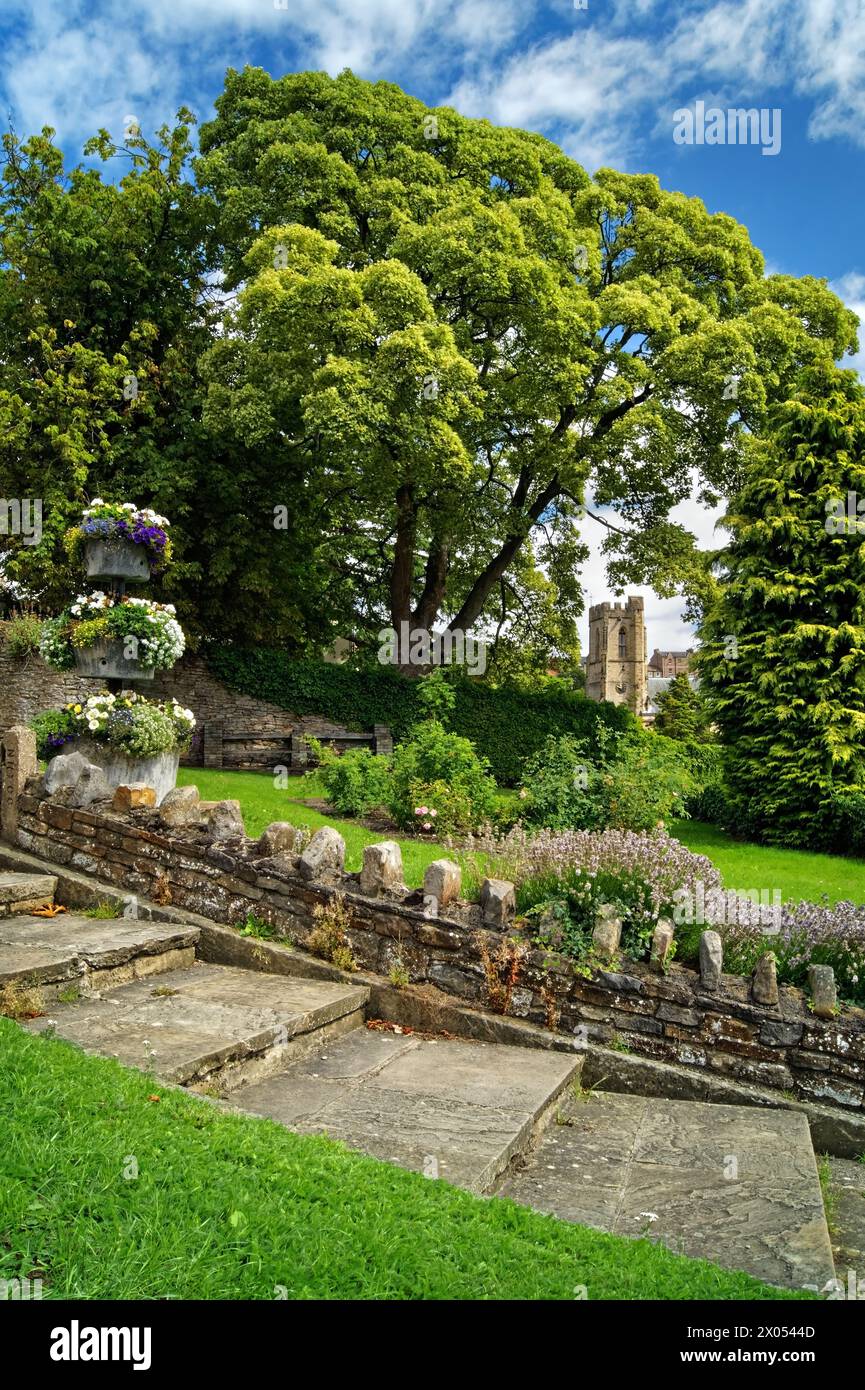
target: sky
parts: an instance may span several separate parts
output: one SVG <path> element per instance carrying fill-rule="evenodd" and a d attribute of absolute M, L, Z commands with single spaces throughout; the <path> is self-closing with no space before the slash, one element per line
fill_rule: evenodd
<path fill-rule="evenodd" d="M 112 0 L 0 0 L 0 100 L 20 135 L 50 125 L 74 162 L 88 136 L 103 126 L 119 139 L 131 117 L 148 133 L 171 119 L 181 104 L 208 120 L 227 68 L 255 64 L 275 75 L 311 68 L 335 74 L 348 66 L 363 78 L 391 80 L 431 105 L 448 104 L 471 116 L 540 131 L 592 172 L 603 165 L 657 174 L 664 186 L 681 190 L 744 223 L 772 272 L 824 277 L 865 322 L 865 0 L 496 0 Z M 757 108 L 780 134 L 780 149 L 769 155 L 759 143 L 676 143 L 677 110 L 696 111 L 701 101 L 706 109 Z M 694 638 L 681 619 L 681 599 L 658 600 L 648 589 L 632 588 L 646 599 L 649 648 L 687 648 Z M 593 554 L 584 574 L 588 601 L 597 602 L 609 596 L 595 528 L 585 533 Z M 675 514 L 707 545 L 719 543 L 714 515 L 685 503 Z M 865 349 L 850 364 L 865 373 Z"/>

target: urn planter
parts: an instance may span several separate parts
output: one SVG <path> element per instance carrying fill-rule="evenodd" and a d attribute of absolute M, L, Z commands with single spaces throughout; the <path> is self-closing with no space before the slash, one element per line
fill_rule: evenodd
<path fill-rule="evenodd" d="M 143 783 L 155 790 L 157 807 L 176 785 L 180 754 L 177 749 L 152 755 L 144 758 L 133 757 L 110 745 L 97 740 L 77 739 L 66 751 L 78 751 L 90 762 L 101 768 L 110 787 Z"/>
<path fill-rule="evenodd" d="M 75 667 L 80 674 L 91 677 L 134 681 L 153 680 L 155 672 L 154 668 L 143 665 L 138 659 L 126 657 L 124 653 L 124 641 L 121 637 L 96 643 L 88 647 L 75 650 Z"/>
<path fill-rule="evenodd" d="M 150 577 L 150 567 L 143 547 L 130 540 L 118 538 L 110 540 L 95 539 L 87 542 L 85 549 L 86 570 L 88 578 L 113 578 L 131 581 L 148 581 Z"/>

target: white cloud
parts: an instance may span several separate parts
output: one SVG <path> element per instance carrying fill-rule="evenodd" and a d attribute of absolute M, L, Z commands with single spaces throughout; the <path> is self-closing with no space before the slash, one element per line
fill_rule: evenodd
<path fill-rule="evenodd" d="M 533 24 L 546 13 L 537 0 L 323 0 L 291 0 L 280 10 L 272 0 L 149 0 L 139 6 L 113 0 L 6 0 L 6 24 L 18 21 L 18 32 L 6 46 L 5 96 L 22 130 L 38 129 L 46 120 L 56 123 L 62 139 L 76 143 L 126 106 L 150 124 L 160 124 L 183 100 L 207 114 L 225 67 L 246 62 L 254 39 L 267 39 L 274 72 L 291 62 L 335 72 L 348 65 L 364 76 L 400 79 L 410 90 L 416 82 L 472 112 L 498 121 L 549 131 L 590 168 L 606 161 L 631 167 L 659 117 L 663 125 L 671 108 L 717 87 L 729 88 L 735 104 L 776 105 L 781 86 L 812 102 L 809 132 L 815 140 L 840 135 L 865 145 L 865 6 L 861 0 L 690 0 L 673 6 L 657 0 L 590 0 L 586 12 L 556 0 L 557 29 L 544 37 Z M 572 27 L 562 36 L 562 21 L 570 16 Z"/>
<path fill-rule="evenodd" d="M 861 377 L 865 380 L 865 275 L 856 271 L 851 271 L 831 283 L 830 287 L 860 319 L 859 342 L 859 352 L 853 356 L 843 358 L 841 365 L 854 368 L 859 372 Z"/>

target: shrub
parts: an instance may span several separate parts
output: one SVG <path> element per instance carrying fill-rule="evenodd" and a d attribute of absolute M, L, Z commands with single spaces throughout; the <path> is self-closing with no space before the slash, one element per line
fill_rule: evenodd
<path fill-rule="evenodd" d="M 37 752 L 40 758 L 50 758 L 66 744 L 80 735 L 73 713 L 67 708 L 42 712 L 32 719 L 30 725 L 36 734 Z"/>
<path fill-rule="evenodd" d="M 174 724 L 170 717 L 156 706 L 145 704 L 140 704 L 128 709 L 115 709 L 108 718 L 107 737 L 109 743 L 132 757 L 149 757 L 176 747 Z"/>
<path fill-rule="evenodd" d="M 438 719 L 428 719 L 414 727 L 409 737 L 396 747 L 393 758 L 389 809 L 400 828 L 416 828 L 418 818 L 415 811 L 429 799 L 438 798 L 442 801 L 441 818 L 452 822 L 446 829 L 465 831 L 489 819 L 497 805 L 497 789 L 486 760 L 478 755 L 469 740 L 457 734 L 448 732 Z"/>
<path fill-rule="evenodd" d="M 364 816 L 376 807 L 388 804 L 391 790 L 390 762 L 387 758 L 375 755 L 368 749 L 351 750 L 340 755 L 331 749 L 326 748 L 317 740 L 309 739 L 308 743 L 319 764 L 319 773 L 330 803 L 342 814 L 352 816 Z"/>
<path fill-rule="evenodd" d="M 42 631 L 42 620 L 31 614 L 22 614 L 11 619 L 6 630 L 6 643 L 11 657 L 20 659 L 28 657 L 39 651 Z"/>
<path fill-rule="evenodd" d="M 363 670 L 312 660 L 296 661 L 281 650 L 261 648 L 248 649 L 212 643 L 205 651 L 211 671 L 229 687 L 272 702 L 297 714 L 318 714 L 351 728 L 370 728 L 376 723 L 388 724 L 396 741 L 406 738 L 423 713 L 418 694 L 428 682 L 408 679 L 392 668 L 379 665 Z M 449 728 L 473 742 L 480 756 L 486 758 L 499 785 L 518 786 L 525 759 L 537 751 L 549 735 L 570 734 L 578 738 L 592 735 L 599 720 L 607 727 L 620 732 L 636 729 L 637 723 L 626 707 L 590 701 L 582 693 L 566 691 L 560 681 L 530 692 L 514 684 L 491 685 L 486 681 L 448 675 L 447 682 L 454 693 L 453 710 L 446 716 Z"/>
<path fill-rule="evenodd" d="M 648 830 L 669 817 L 686 814 L 685 798 L 696 786 L 678 744 L 646 732 L 617 736 L 599 722 L 593 740 L 577 740 L 570 736 L 548 739 L 538 754 L 527 762 L 524 775 L 525 819 L 530 824 L 556 829 L 591 829 L 606 826 L 634 830 Z"/>

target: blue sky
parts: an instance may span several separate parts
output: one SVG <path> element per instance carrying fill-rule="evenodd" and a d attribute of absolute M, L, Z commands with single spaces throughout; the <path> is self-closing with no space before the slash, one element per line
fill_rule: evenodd
<path fill-rule="evenodd" d="M 602 165 L 657 173 L 663 184 L 702 198 L 710 209 L 726 211 L 746 225 L 772 271 L 824 276 L 865 322 L 865 0 L 587 0 L 587 8 L 562 0 L 286 0 L 208 0 L 0 0 L 0 98 L 20 134 L 52 124 L 60 144 L 76 159 L 84 140 L 102 125 L 120 137 L 126 117 L 134 115 L 146 131 L 157 128 L 184 103 L 206 120 L 228 67 L 258 64 L 275 76 L 308 67 L 394 81 L 431 104 L 451 104 L 467 114 L 542 131 L 591 171 Z M 673 112 L 702 100 L 709 107 L 779 108 L 782 144 L 778 155 L 764 155 L 757 145 L 676 145 Z M 689 645 L 676 600 L 660 601 L 644 590 L 647 601 L 650 646 Z M 585 579 L 592 600 L 607 596 L 603 566 L 593 559 Z M 714 518 L 686 507 L 681 515 L 710 544 Z M 865 373 L 865 351 L 854 363 Z"/>

